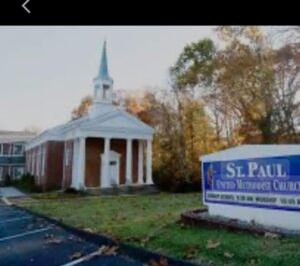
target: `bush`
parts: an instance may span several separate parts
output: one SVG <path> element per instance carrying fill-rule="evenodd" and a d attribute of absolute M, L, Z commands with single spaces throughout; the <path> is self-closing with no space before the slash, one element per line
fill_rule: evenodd
<path fill-rule="evenodd" d="M 10 175 L 8 174 L 7 173 L 4 179 L 4 186 L 11 186 L 12 184 L 12 180 Z"/>
<path fill-rule="evenodd" d="M 35 177 L 32 175 L 28 173 L 27 173 L 23 175 L 22 176 L 20 179 L 16 180 L 13 181 L 12 185 L 16 186 L 16 187 L 25 192 L 32 193 L 37 193 L 42 192 L 42 191 L 41 187 L 36 186 L 35 183 Z"/>
<path fill-rule="evenodd" d="M 161 168 L 159 169 L 155 169 L 153 172 L 153 180 L 155 184 L 160 190 L 165 191 L 171 192 L 178 193 L 201 191 L 201 181 L 200 177 L 196 177 L 190 176 L 189 177 L 185 179 L 176 177 L 172 170 L 172 169 L 165 168 Z"/>
<path fill-rule="evenodd" d="M 65 189 L 64 193 L 69 194 L 80 194 L 80 191 L 76 190 L 78 189 L 72 188 L 68 188 L 66 189 Z"/>

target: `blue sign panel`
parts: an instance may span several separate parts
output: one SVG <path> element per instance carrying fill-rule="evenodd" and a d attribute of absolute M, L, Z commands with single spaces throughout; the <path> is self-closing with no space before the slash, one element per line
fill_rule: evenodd
<path fill-rule="evenodd" d="M 300 211 L 300 155 L 294 156 L 276 157 L 241 160 L 204 162 L 202 165 L 203 179 L 204 201 L 208 203 L 216 203 L 238 205 L 265 208 L 292 210 Z"/>

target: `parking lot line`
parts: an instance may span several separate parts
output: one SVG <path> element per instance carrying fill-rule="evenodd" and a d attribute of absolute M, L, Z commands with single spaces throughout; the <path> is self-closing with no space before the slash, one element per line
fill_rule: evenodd
<path fill-rule="evenodd" d="M 25 236 L 34 234 L 46 231 L 52 229 L 50 226 L 47 227 L 39 229 L 26 232 L 19 234 L 9 236 L 1 238 L 0 237 L 0 242 L 1 242 L 17 238 Z"/>
<path fill-rule="evenodd" d="M 0 225 L 1 224 L 12 222 L 19 221 L 21 220 L 33 218 L 32 216 L 22 216 L 24 217 L 14 218 L 8 219 L 0 221 Z"/>
<path fill-rule="evenodd" d="M 5 217 L 5 216 L 10 215 L 16 215 L 25 214 L 25 212 L 23 211 L 18 211 L 6 210 L 3 212 L 1 211 L 0 215 L 0 219 L 6 218 Z"/>
<path fill-rule="evenodd" d="M 73 266 L 85 261 L 87 261 L 95 257 L 96 256 L 102 255 L 100 254 L 102 253 L 98 250 L 85 256 L 73 261 L 67 263 L 60 266 Z"/>

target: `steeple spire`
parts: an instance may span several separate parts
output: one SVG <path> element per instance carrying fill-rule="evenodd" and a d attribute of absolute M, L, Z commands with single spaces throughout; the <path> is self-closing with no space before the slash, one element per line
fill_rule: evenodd
<path fill-rule="evenodd" d="M 106 44 L 106 40 L 105 40 L 103 45 L 101 61 L 100 65 L 99 74 L 99 78 L 106 79 L 104 78 L 109 78 L 108 67 L 107 59 Z"/>
<path fill-rule="evenodd" d="M 114 96 L 113 91 L 113 79 L 109 76 L 107 58 L 106 45 L 106 41 L 104 41 L 101 58 L 99 71 L 97 77 L 93 79 L 94 83 L 94 101 L 93 110 L 103 109 L 103 104 L 105 105 L 110 104 L 111 106 L 113 99 Z"/>

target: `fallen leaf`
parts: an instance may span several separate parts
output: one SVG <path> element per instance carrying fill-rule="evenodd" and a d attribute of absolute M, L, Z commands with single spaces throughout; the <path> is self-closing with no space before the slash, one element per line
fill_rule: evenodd
<path fill-rule="evenodd" d="M 83 230 L 86 232 L 93 233 L 93 230 L 90 228 L 84 228 Z"/>
<path fill-rule="evenodd" d="M 234 257 L 234 254 L 227 251 L 225 252 L 224 253 L 224 257 L 229 258 L 230 259 Z"/>
<path fill-rule="evenodd" d="M 115 255 L 117 254 L 116 250 L 117 252 L 118 248 L 117 246 L 108 246 L 103 245 L 99 248 L 99 252 L 101 255 L 112 256 L 110 255 Z"/>
<path fill-rule="evenodd" d="M 148 266 L 169 266 L 168 262 L 166 258 L 161 257 L 159 261 L 157 262 L 153 260 L 149 261 L 149 262 Z"/>
<path fill-rule="evenodd" d="M 199 250 L 195 247 L 191 246 L 187 247 L 186 246 L 184 253 L 184 259 L 190 260 L 196 258 L 198 251 Z"/>
<path fill-rule="evenodd" d="M 207 241 L 207 249 L 214 249 L 218 247 L 219 245 L 220 247 L 220 242 L 219 241 L 215 241 L 210 239 Z"/>
<path fill-rule="evenodd" d="M 44 239 L 50 239 L 54 237 L 54 235 L 52 234 L 45 234 Z"/>
<path fill-rule="evenodd" d="M 256 265 L 260 264 L 260 261 L 257 257 L 257 259 L 253 258 L 251 259 L 250 260 L 250 265 Z"/>
<path fill-rule="evenodd" d="M 70 256 L 68 257 L 72 260 L 74 260 L 82 257 L 83 256 L 82 252 L 76 252 L 74 253 Z"/>
<path fill-rule="evenodd" d="M 47 240 L 47 243 L 50 244 L 58 244 L 62 242 L 62 240 L 57 238 L 54 238 Z"/>
<path fill-rule="evenodd" d="M 267 231 L 264 235 L 265 238 L 277 239 L 281 236 L 279 234 L 268 232 Z"/>

